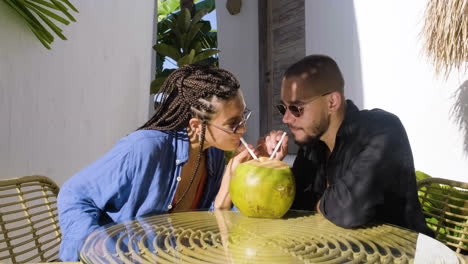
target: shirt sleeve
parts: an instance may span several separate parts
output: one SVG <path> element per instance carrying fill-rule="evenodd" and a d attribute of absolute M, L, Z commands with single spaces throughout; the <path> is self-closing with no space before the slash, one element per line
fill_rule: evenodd
<path fill-rule="evenodd" d="M 122 204 L 118 202 L 126 199 L 123 196 L 128 193 L 128 189 L 131 185 L 127 181 L 128 177 L 127 173 L 128 154 L 109 161 L 104 164 L 100 163 L 92 165 L 70 179 L 62 188 L 58 197 L 58 204 L 59 220 L 62 236 L 62 242 L 60 248 L 59 258 L 63 261 L 78 261 L 79 257 L 79 251 L 87 235 L 101 226 L 112 222 L 105 210 L 117 210 Z M 116 164 L 120 164 L 120 166 L 113 166 Z"/>
<path fill-rule="evenodd" d="M 339 226 L 346 228 L 351 228 L 367 224 L 375 218 L 379 205 L 384 203 L 385 187 L 389 182 L 391 178 L 401 173 L 404 165 L 404 159 L 409 157 L 411 152 L 404 128 L 398 120 L 398 123 L 378 129 L 373 133 L 366 135 L 367 140 L 359 147 L 357 155 L 343 171 L 344 175 L 335 180 L 324 192 L 320 200 L 320 211 L 330 221 Z"/>

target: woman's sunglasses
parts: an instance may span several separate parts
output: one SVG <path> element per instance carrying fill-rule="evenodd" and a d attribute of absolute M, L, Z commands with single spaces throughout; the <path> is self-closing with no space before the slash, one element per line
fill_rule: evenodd
<path fill-rule="evenodd" d="M 238 129 L 243 126 L 245 125 L 246 121 L 250 118 L 251 114 L 252 113 L 250 109 L 246 108 L 244 111 L 242 120 L 241 121 L 230 128 L 227 128 L 213 124 L 209 122 L 207 123 L 213 126 L 230 134 L 236 134 Z"/>
<path fill-rule="evenodd" d="M 296 117 L 300 117 L 303 113 L 304 109 L 304 105 L 305 105 L 314 101 L 317 99 L 327 95 L 331 93 L 332 92 L 328 92 L 317 96 L 313 97 L 300 103 L 300 105 L 296 105 L 294 104 L 290 105 L 280 104 L 276 105 L 276 107 L 280 114 L 284 116 L 285 115 L 287 110 L 289 110 L 292 115 Z"/>

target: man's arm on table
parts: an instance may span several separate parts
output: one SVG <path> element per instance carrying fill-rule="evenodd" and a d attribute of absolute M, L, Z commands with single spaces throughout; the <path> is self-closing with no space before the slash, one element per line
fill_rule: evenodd
<path fill-rule="evenodd" d="M 394 177 L 394 173 L 399 171 L 406 147 L 398 137 L 402 135 L 400 127 L 396 127 L 373 135 L 369 135 L 369 139 L 352 163 L 342 176 L 331 185 L 328 186 L 316 206 L 317 211 L 322 214 L 330 221 L 339 226 L 347 228 L 351 228 L 363 225 L 371 221 L 375 218 L 377 206 L 383 203 L 384 195 L 384 188 L 389 177 Z"/>

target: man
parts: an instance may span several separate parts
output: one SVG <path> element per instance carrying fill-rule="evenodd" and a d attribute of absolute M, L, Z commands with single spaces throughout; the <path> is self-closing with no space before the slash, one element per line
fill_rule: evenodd
<path fill-rule="evenodd" d="M 344 98 L 344 79 L 335 61 L 329 57 L 321 55 L 312 55 L 306 57 L 289 67 L 284 74 L 281 89 L 281 103 L 277 107 L 283 117 L 282 121 L 288 125 L 296 143 L 301 146 L 292 168 L 296 179 L 296 196 L 292 209 L 316 210 L 336 225 L 346 228 L 352 228 L 373 222 L 383 222 L 397 225 L 433 236 L 432 231 L 426 226 L 417 195 L 416 181 L 412 153 L 404 127 L 397 116 L 379 109 L 367 110 L 359 110 L 352 101 Z M 280 137 L 281 131 L 273 131 L 266 139 L 267 150 L 270 154 Z M 275 158 L 282 159 L 286 154 L 286 143 Z"/>

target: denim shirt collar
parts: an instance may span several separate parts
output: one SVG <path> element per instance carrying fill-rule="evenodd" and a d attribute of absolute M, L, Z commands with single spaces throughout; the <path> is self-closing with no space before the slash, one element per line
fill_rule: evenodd
<path fill-rule="evenodd" d="M 188 135 L 187 131 L 188 130 L 184 129 L 175 132 L 176 154 L 176 163 L 179 164 L 183 164 L 187 162 L 189 158 L 190 141 Z M 211 147 L 207 149 L 206 148 L 207 165 L 207 169 L 208 175 L 214 174 L 213 173 L 213 169 L 214 171 L 213 165 L 210 161 L 212 155 L 214 155 L 214 149 L 215 148 Z"/>
<path fill-rule="evenodd" d="M 182 129 L 184 130 L 175 131 L 175 137 L 176 157 L 176 162 L 179 164 L 187 162 L 189 155 L 190 141 L 186 129 Z"/>

